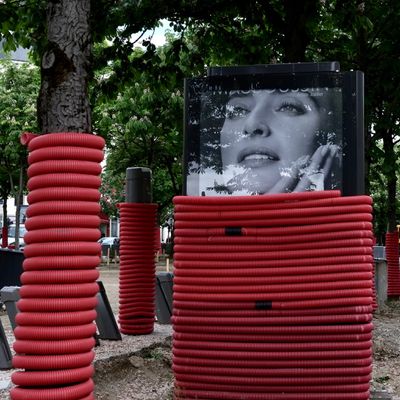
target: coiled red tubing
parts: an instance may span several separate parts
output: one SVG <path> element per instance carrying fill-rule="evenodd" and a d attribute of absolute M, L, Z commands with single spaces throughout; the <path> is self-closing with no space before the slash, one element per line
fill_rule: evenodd
<path fill-rule="evenodd" d="M 343 197 L 336 191 L 254 196 L 199 197 L 179 196 L 174 198 L 175 220 L 173 327 L 173 368 L 175 379 L 175 399 L 274 400 L 350 399 L 368 400 L 372 365 L 372 328 L 373 292 L 371 198 L 367 196 Z"/>
<path fill-rule="evenodd" d="M 157 205 L 148 203 L 120 203 L 119 207 L 120 211 L 120 265 L 119 288 L 119 319 L 120 331 L 125 334 L 133 335 L 148 334 L 154 330 L 155 310 L 155 277 L 156 221 Z"/>
<path fill-rule="evenodd" d="M 93 135 L 82 133 L 53 133 L 39 136 L 23 135 L 22 142 L 29 145 L 28 187 L 29 191 L 26 227 L 28 231 L 25 237 L 26 244 L 20 293 L 21 298 L 18 304 L 19 312 L 16 317 L 16 323 L 14 349 L 17 353 L 13 360 L 13 366 L 21 370 L 13 373 L 12 380 L 15 386 L 10 393 L 13 400 L 62 400 L 94 399 L 93 367 L 95 336 L 96 301 L 98 272 L 96 268 L 100 261 L 100 246 L 97 242 L 100 236 L 99 225 L 99 194 L 101 163 L 103 156 L 104 139 Z"/>

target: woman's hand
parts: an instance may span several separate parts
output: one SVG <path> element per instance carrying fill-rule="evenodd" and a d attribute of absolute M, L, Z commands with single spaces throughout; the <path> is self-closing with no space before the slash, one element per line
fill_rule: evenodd
<path fill-rule="evenodd" d="M 339 149 L 337 145 L 321 145 L 314 153 L 311 158 L 307 156 L 299 158 L 291 167 L 287 169 L 281 179 L 272 187 L 268 193 L 303 192 L 301 191 L 316 190 L 324 190 L 324 182 L 331 170 L 334 158 L 337 154 Z"/>

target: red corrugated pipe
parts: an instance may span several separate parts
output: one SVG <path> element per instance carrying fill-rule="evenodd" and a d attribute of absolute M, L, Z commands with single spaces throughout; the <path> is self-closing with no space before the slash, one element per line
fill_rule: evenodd
<path fill-rule="evenodd" d="M 364 196 L 341 198 L 337 192 L 313 192 L 265 196 L 204 198 L 194 197 L 175 197 L 175 250 L 173 367 L 175 378 L 175 398 L 270 400 L 274 399 L 368 399 L 371 374 L 372 338 L 372 265 L 371 198 Z"/>
<path fill-rule="evenodd" d="M 119 288 L 119 322 L 121 332 L 125 334 L 147 334 L 152 332 L 154 328 L 155 310 L 155 260 L 156 242 L 155 237 L 157 205 L 148 203 L 119 203 L 120 213 L 120 265 Z"/>
<path fill-rule="evenodd" d="M 387 232 L 386 237 L 385 250 L 388 267 L 388 297 L 396 298 L 400 296 L 400 279 L 399 256 L 399 236 L 397 230 L 393 232 Z"/>
<path fill-rule="evenodd" d="M 11 390 L 11 398 L 17 400 L 28 399 L 47 400 L 62 399 L 66 400 L 93 399 L 93 351 L 96 328 L 94 324 L 98 273 L 96 269 L 100 260 L 100 246 L 96 241 L 100 237 L 99 224 L 99 192 L 101 165 L 103 155 L 104 139 L 93 135 L 81 133 L 55 133 L 35 137 L 25 133 L 21 139 L 29 148 L 28 187 L 30 191 L 26 225 L 24 272 L 21 277 L 22 286 L 20 290 L 21 299 L 18 303 L 19 313 L 15 319 L 18 325 L 15 331 L 16 341 L 13 347 L 17 354 L 13 360 L 13 367 L 24 370 L 13 373 L 12 380 L 16 387 Z"/>

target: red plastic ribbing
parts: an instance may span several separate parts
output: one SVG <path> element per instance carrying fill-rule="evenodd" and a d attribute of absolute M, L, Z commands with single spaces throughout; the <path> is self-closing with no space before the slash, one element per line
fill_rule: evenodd
<path fill-rule="evenodd" d="M 60 213 L 69 214 L 97 215 L 100 211 L 100 205 L 96 203 L 92 202 L 82 201 L 43 201 L 37 204 L 32 204 L 29 208 L 26 213 L 27 217 L 32 217 L 38 215 L 43 215 L 43 210 L 45 207 L 48 214 L 56 214 Z"/>
<path fill-rule="evenodd" d="M 320 393 L 307 393 L 310 386 L 301 385 L 296 388 L 298 392 L 294 393 L 285 393 L 284 390 L 288 387 L 288 383 L 281 386 L 274 387 L 274 392 L 269 393 L 256 393 L 252 394 L 246 393 L 246 400 L 332 400 L 343 400 L 344 394 L 335 390 L 339 385 L 332 385 L 332 389 L 326 386 L 320 386 Z M 198 400 L 243 400 L 243 386 L 235 386 L 235 388 L 242 388 L 242 391 L 233 392 L 224 390 L 222 391 L 215 391 L 204 389 L 204 384 L 201 385 L 203 389 L 193 390 L 180 389 L 187 386 L 185 381 L 178 380 L 176 384 L 175 400 L 187 400 L 191 399 Z M 360 388 L 358 393 L 351 393 L 351 400 L 369 400 L 370 396 L 369 391 L 364 389 L 361 393 Z M 193 377 L 190 377 L 189 383 L 193 381 Z M 330 390 L 331 392 L 327 394 L 326 390 Z M 358 389 L 363 386 L 357 385 Z M 349 387 L 351 385 L 345 385 L 345 387 Z M 290 388 L 294 385 L 290 384 Z"/>
<path fill-rule="evenodd" d="M 41 369 L 43 370 L 71 368 L 77 368 L 86 366 L 89 364 L 91 364 L 94 359 L 95 354 L 93 351 L 89 351 L 89 352 L 77 354 L 69 355 L 71 354 L 61 355 L 40 356 L 20 355 L 16 355 L 13 360 L 13 364 L 15 368 L 19 368 L 20 365 L 24 368 L 30 369 L 32 368 L 37 370 Z"/>
<path fill-rule="evenodd" d="M 301 368 L 256 368 L 252 367 L 246 368 L 224 367 L 220 366 L 216 367 L 209 366 L 189 365 L 174 365 L 174 372 L 178 373 L 206 375 L 212 376 L 217 374 L 223 376 L 232 376 L 240 374 L 241 377 L 264 377 L 268 378 L 273 377 L 302 378 L 317 377 L 319 378 L 327 376 L 331 377 L 350 376 L 360 376 L 369 375 L 372 371 L 372 365 L 348 368 L 344 367 L 324 368 L 322 361 L 320 367 L 316 368 L 309 368 L 305 367 Z"/>
<path fill-rule="evenodd" d="M 289 284 L 279 283 L 272 285 L 257 283 L 247 285 L 243 283 L 242 285 L 238 284 L 234 285 L 227 284 L 221 279 L 217 279 L 218 287 L 209 284 L 195 286 L 191 285 L 174 284 L 174 290 L 176 293 L 180 292 L 185 293 L 189 291 L 195 295 L 199 294 L 210 293 L 210 294 L 217 293 L 219 294 L 232 293 L 238 294 L 243 293 L 261 293 L 294 292 L 308 292 L 317 293 L 324 290 L 338 290 L 371 288 L 371 279 L 363 280 L 359 280 L 354 282 L 348 281 L 332 281 L 305 283 L 291 283 Z"/>
<path fill-rule="evenodd" d="M 256 218 L 251 220 L 243 219 L 227 220 L 229 219 L 217 219 L 208 221 L 202 220 L 197 221 L 187 220 L 176 220 L 175 225 L 175 229 L 190 228 L 194 229 L 198 227 L 202 228 L 209 227 L 213 227 L 213 228 L 234 226 L 253 227 L 257 226 L 262 227 L 275 227 L 282 226 L 305 225 L 309 225 L 324 224 L 338 222 L 358 222 L 363 221 L 368 222 L 372 222 L 372 215 L 366 212 L 364 213 L 357 213 L 346 215 L 341 214 L 335 215 L 300 217 L 277 218 L 271 219 L 270 218 L 260 219 L 260 220 Z"/>
<path fill-rule="evenodd" d="M 28 194 L 28 204 L 34 204 L 37 202 L 46 201 L 49 197 L 55 200 L 76 200 L 98 202 L 100 198 L 100 194 L 98 189 L 88 189 L 87 187 L 84 193 L 75 191 L 75 188 L 67 187 L 53 187 L 47 188 L 38 189 Z"/>
<path fill-rule="evenodd" d="M 323 223 L 316 225 L 287 226 L 285 227 L 263 227 L 259 226 L 251 227 L 244 225 L 241 230 L 241 234 L 244 236 L 266 236 L 271 237 L 278 236 L 277 241 L 284 240 L 286 235 L 306 235 L 318 233 L 324 233 L 353 231 L 357 230 L 362 231 L 370 231 L 367 233 L 371 235 L 372 223 L 368 221 L 355 221 L 351 222 L 341 222 Z M 197 227 L 194 229 L 179 228 L 181 229 L 174 231 L 174 237 L 184 236 L 186 237 L 193 236 L 197 237 L 210 236 L 226 236 L 225 227 L 217 228 Z"/>
<path fill-rule="evenodd" d="M 251 277 L 255 277 L 294 276 L 305 276 L 323 274 L 337 274 L 357 272 L 372 272 L 372 260 L 362 263 L 352 263 L 350 259 L 345 259 L 342 264 L 314 265 L 312 263 L 306 264 L 300 262 L 295 266 L 290 266 L 282 265 L 278 267 L 273 267 L 268 264 L 257 263 L 253 264 L 245 263 L 235 263 L 229 271 L 228 265 L 220 265 L 225 263 L 219 263 L 213 268 L 207 263 L 202 263 L 202 268 L 207 268 L 207 276 L 216 278 L 223 277 L 230 277 L 234 278 L 241 277 L 246 278 Z M 178 269 L 175 272 L 174 277 L 191 277 L 204 278 L 204 271 L 196 269 L 188 269 L 188 262 L 177 262 Z M 300 270 L 299 266 L 303 267 Z"/>
<path fill-rule="evenodd" d="M 359 376 L 351 376 L 347 375 L 336 377 L 337 376 L 314 377 L 247 377 L 241 376 L 239 370 L 236 376 L 223 376 L 215 374 L 209 375 L 200 375 L 196 373 L 191 374 L 187 373 L 179 373 L 175 371 L 175 375 L 178 380 L 185 380 L 190 379 L 199 382 L 209 383 L 231 384 L 238 385 L 285 385 L 289 386 L 294 385 L 327 385 L 350 384 L 366 383 L 371 379 L 371 375 L 367 374 Z"/>
<path fill-rule="evenodd" d="M 50 283 L 54 284 L 65 283 L 89 283 L 94 281 L 98 279 L 99 275 L 99 271 L 94 269 L 93 270 L 85 269 L 86 270 L 71 271 L 67 271 L 63 270 L 59 271 L 24 271 L 20 278 L 23 285 L 42 283 L 46 284 Z"/>
<path fill-rule="evenodd" d="M 44 161 L 33 164 L 27 169 L 28 177 L 45 174 L 50 174 L 59 172 L 80 173 L 84 171 L 89 174 L 98 175 L 101 173 L 101 166 L 96 162 L 84 161 L 76 160 L 72 163 L 68 160 L 58 160 L 57 165 L 52 161 Z"/>
<path fill-rule="evenodd" d="M 15 335 L 17 339 L 28 340 L 32 339 L 41 340 L 57 340 L 80 339 L 87 338 L 93 336 L 96 332 L 96 325 L 92 323 L 86 323 L 78 326 L 74 325 L 68 326 L 42 326 L 38 325 L 24 326 L 17 326 L 14 331 Z"/>
<path fill-rule="evenodd" d="M 18 303 L 18 307 L 20 311 L 32 312 L 43 311 L 49 312 L 66 311 L 76 311 L 91 310 L 97 306 L 97 297 L 93 297 L 83 298 L 62 298 L 52 299 L 50 302 L 48 298 L 36 298 L 20 299 Z"/>
<path fill-rule="evenodd" d="M 174 242 L 177 246 L 178 244 L 187 245 L 210 245 L 214 246 L 223 244 L 224 245 L 246 245 L 246 244 L 270 246 L 282 246 L 295 244 L 298 246 L 309 246 L 311 242 L 320 245 L 325 245 L 326 242 L 330 243 L 334 241 L 355 240 L 363 240 L 368 239 L 372 240 L 372 232 L 369 230 L 351 230 L 353 231 L 331 232 L 303 235 L 289 235 L 284 237 L 268 236 L 261 235 L 259 236 L 254 235 L 254 236 L 249 235 L 237 237 L 235 236 L 201 236 L 197 237 L 187 236 L 174 236 Z"/>
<path fill-rule="evenodd" d="M 254 360 L 322 360 L 326 359 L 330 360 L 363 359 L 372 357 L 372 352 L 371 348 L 361 349 L 345 349 L 333 350 L 311 351 L 257 351 L 253 352 L 235 350 L 195 349 L 185 349 L 174 348 L 173 353 L 174 355 L 182 357 L 188 356 L 187 357 L 211 359 Z"/>
<path fill-rule="evenodd" d="M 95 176 L 80 174 L 68 174 L 59 173 L 53 174 L 40 175 L 30 178 L 27 185 L 28 189 L 31 191 L 48 187 L 61 186 L 74 186 L 84 188 L 97 188 L 101 185 L 101 180 L 99 177 Z"/>
<path fill-rule="evenodd" d="M 261 326 L 239 326 L 203 325 L 198 325 L 194 326 L 189 324 L 185 325 L 177 325 L 173 327 L 176 332 L 203 333 L 230 333 L 247 334 L 251 333 L 258 334 L 286 334 L 290 335 L 307 334 L 334 334 L 341 333 L 345 334 L 357 332 L 359 333 L 370 332 L 372 328 L 372 323 L 370 322 L 364 324 L 342 325 L 306 325 L 294 326 L 290 325 L 284 326 L 267 325 Z"/>
<path fill-rule="evenodd" d="M 322 338 L 315 334 L 303 335 L 277 335 L 259 334 L 261 335 L 252 334 L 251 339 L 255 343 L 262 343 L 266 342 L 271 343 L 292 343 L 316 341 L 323 342 L 335 342 L 367 341 L 372 339 L 372 332 L 360 334 L 344 334 L 340 332 L 336 334 L 326 335 Z M 179 342 L 183 340 L 196 341 L 219 342 L 229 342 L 233 341 L 240 342 L 247 342 L 249 339 L 249 335 L 241 334 L 231 334 L 227 333 L 221 334 L 203 334 L 175 332 L 173 338 Z M 218 360 L 218 362 L 222 362 L 222 360 Z"/>
<path fill-rule="evenodd" d="M 248 252 L 293 251 L 299 252 L 299 250 L 314 250 L 316 246 L 316 242 L 299 243 L 295 242 L 282 244 L 260 244 L 248 242 L 249 243 L 238 243 L 232 244 L 227 241 L 221 247 L 221 243 L 217 244 L 207 243 L 207 250 L 213 253 L 224 252 Z M 372 246 L 372 239 L 361 239 L 333 240 L 326 240 L 318 244 L 318 249 L 330 249 L 334 248 L 340 251 L 352 247 Z M 174 245 L 174 251 L 182 253 L 191 253 L 196 252 L 198 248 L 198 244 L 180 244 L 179 241 Z"/>
<path fill-rule="evenodd" d="M 33 164 L 38 162 L 50 160 L 66 160 L 90 161 L 98 163 L 102 162 L 103 156 L 103 151 L 100 149 L 96 149 L 80 147 L 67 146 L 57 145 L 59 146 L 52 147 L 46 146 L 46 147 L 31 151 L 28 157 L 29 164 Z"/>
<path fill-rule="evenodd" d="M 207 386 L 213 395 L 218 395 L 218 391 L 222 391 L 221 395 L 227 394 L 235 396 L 238 392 L 242 396 L 244 395 L 241 392 L 245 391 L 249 393 L 250 399 L 258 399 L 262 400 L 269 399 L 270 396 L 276 393 L 282 400 L 286 399 L 282 395 L 298 392 L 299 398 L 304 400 L 308 394 L 313 393 L 319 395 L 322 393 L 335 393 L 340 394 L 341 397 L 336 397 L 337 400 L 343 400 L 343 392 L 344 393 L 358 394 L 355 392 L 366 392 L 369 388 L 369 383 L 360 384 L 338 385 L 323 386 L 313 385 L 306 386 L 302 385 L 278 386 L 274 386 L 250 385 L 245 388 L 242 386 L 218 384 L 212 384 L 208 383 Z M 200 383 L 187 381 L 177 381 L 177 388 L 197 389 L 204 392 L 204 383 Z M 227 400 L 233 398 L 227 396 Z M 321 396 L 321 398 L 325 399 L 325 396 Z M 192 397 L 183 397 L 185 399 Z M 202 399 L 205 397 L 196 397 Z M 258 397 L 252 397 L 250 396 L 260 396 Z M 238 398 L 242 400 L 243 397 Z"/>
<path fill-rule="evenodd" d="M 266 259 L 256 260 L 249 259 L 239 260 L 234 259 L 234 257 L 228 256 L 230 260 L 215 260 L 213 263 L 212 260 L 183 260 L 181 261 L 175 258 L 181 258 L 183 255 L 175 255 L 174 267 L 178 267 L 183 269 L 196 262 L 197 268 L 203 268 L 211 271 L 219 268 L 224 269 L 228 268 L 235 269 L 267 267 L 298 267 L 318 265 L 325 262 L 325 265 L 336 265 L 338 269 L 341 265 L 365 263 L 372 266 L 373 259 L 372 255 L 360 255 L 348 255 L 344 256 L 338 255 L 327 256 L 319 258 L 313 257 L 314 258 L 288 259 L 282 259 L 270 260 Z M 360 249 L 360 252 L 365 254 L 370 253 L 370 249 Z"/>
<path fill-rule="evenodd" d="M 28 187 L 30 191 L 26 225 L 27 229 L 24 268 L 20 293 L 21 299 L 18 303 L 19 313 L 16 318 L 18 325 L 15 330 L 16 341 L 13 346 L 17 354 L 13 359 L 14 367 L 24 369 L 13 374 L 11 379 L 17 386 L 11 390 L 11 399 L 23 399 L 52 400 L 56 399 L 75 400 L 93 397 L 92 367 L 95 327 L 97 283 L 100 246 L 97 242 L 99 235 L 99 205 L 100 165 L 103 155 L 104 140 L 93 135 L 78 133 L 58 133 L 29 138 L 30 161 Z"/>
<path fill-rule="evenodd" d="M 16 323 L 21 326 L 44 325 L 56 325 L 60 326 L 81 325 L 88 324 L 96 319 L 96 310 L 89 310 L 87 311 L 75 311 L 70 313 L 60 312 L 56 312 L 49 314 L 37 313 L 33 312 L 29 313 L 20 313 L 16 315 Z"/>
<path fill-rule="evenodd" d="M 319 307 L 317 308 L 299 308 L 295 314 L 299 316 L 329 314 L 339 315 L 362 314 L 369 314 L 372 310 L 372 305 L 353 305 L 351 306 Z M 188 308 L 180 307 L 174 311 L 174 316 L 179 317 L 186 316 L 195 317 L 230 317 L 237 316 L 238 311 L 235 306 L 228 309 L 225 308 L 211 309 L 210 309 L 201 305 L 195 308 Z M 289 309 L 277 308 L 274 307 L 275 304 L 271 304 L 271 308 L 264 310 L 257 310 L 254 306 L 254 304 L 249 303 L 249 308 L 247 309 L 244 303 L 240 304 L 241 316 L 243 317 L 276 316 L 293 316 L 293 308 Z"/>
<path fill-rule="evenodd" d="M 298 208 L 294 209 L 290 208 L 286 209 L 261 210 L 237 211 L 239 210 L 229 211 L 222 210 L 211 212 L 206 211 L 198 212 L 175 212 L 175 218 L 181 221 L 212 221 L 216 219 L 234 221 L 240 219 L 247 220 L 258 219 L 256 220 L 281 218 L 302 217 L 307 217 L 326 216 L 326 207 L 310 207 L 306 208 Z M 335 207 L 334 205 L 330 207 L 330 215 L 338 215 L 345 211 L 347 214 L 368 213 L 372 212 L 372 207 L 369 205 L 359 205 L 355 205 L 339 206 Z"/>
<path fill-rule="evenodd" d="M 32 357 L 39 355 L 38 359 L 42 357 L 41 355 L 46 356 L 45 358 L 49 357 L 49 354 L 54 356 L 59 355 L 64 356 L 70 354 L 78 355 L 81 353 L 86 353 L 92 350 L 95 344 L 94 337 L 88 338 L 59 341 L 49 340 L 51 341 L 23 340 L 19 340 L 14 343 L 13 348 L 17 353 L 29 355 Z M 22 368 L 22 362 L 18 362 L 18 368 Z M 33 369 L 30 364 L 28 369 Z"/>
<path fill-rule="evenodd" d="M 67 228 L 61 228 L 39 229 L 35 231 L 31 231 L 26 233 L 24 237 L 24 240 L 26 244 L 34 243 L 40 240 L 43 240 L 49 242 L 55 242 L 59 241 L 66 240 L 72 241 L 73 239 L 77 241 L 97 241 L 99 238 L 99 233 L 98 229 L 80 228 Z"/>
<path fill-rule="evenodd" d="M 66 386 L 58 387 L 36 388 L 31 387 L 27 388 L 23 386 L 17 387 L 11 390 L 12 399 L 19 400 L 52 400 L 56 399 L 69 400 L 80 400 L 86 396 L 90 396 L 94 389 L 94 383 L 91 378 L 83 382 Z"/>
<path fill-rule="evenodd" d="M 175 212 L 208 212 L 233 211 L 251 211 L 255 209 L 259 210 L 277 210 L 276 202 L 265 202 L 265 201 L 254 203 L 254 200 L 247 200 L 232 204 L 219 200 L 211 205 L 209 200 L 203 201 L 203 204 L 199 204 L 181 203 L 181 199 L 178 198 L 174 208 Z M 317 207 L 347 206 L 354 205 L 372 205 L 372 198 L 368 196 L 351 196 L 346 197 L 333 197 L 296 201 L 279 202 L 279 210 L 300 208 Z"/>
<path fill-rule="evenodd" d="M 216 342 L 206 341 L 202 342 L 186 340 L 177 340 L 175 343 L 175 349 L 192 349 L 194 348 L 198 350 L 235 351 L 260 352 L 277 352 L 281 351 L 294 352 L 314 351 L 351 350 L 357 350 L 370 349 L 371 344 L 371 340 L 351 342 L 331 342 L 317 343 L 309 342 L 271 343 L 265 342 L 261 343 L 243 342 L 245 343 L 227 342 Z M 251 335 L 249 335 L 249 340 L 251 339 Z"/>
<path fill-rule="evenodd" d="M 399 241 L 398 230 L 386 233 L 386 245 L 385 250 L 388 267 L 388 296 L 392 297 L 396 297 L 400 296 L 400 279 L 399 256 Z"/>
<path fill-rule="evenodd" d="M 186 300 L 203 301 L 213 299 L 216 301 L 268 301 L 299 300 L 322 299 L 328 299 L 346 297 L 368 297 L 372 302 L 372 287 L 370 283 L 368 288 L 359 289 L 333 290 L 323 290 L 316 292 L 309 293 L 311 292 L 267 293 L 240 293 L 236 294 L 228 293 L 216 293 L 212 294 L 204 293 L 178 292 L 174 291 L 173 300 Z"/>
<path fill-rule="evenodd" d="M 372 357 L 348 359 L 335 359 L 337 358 L 323 360 L 319 359 L 277 360 L 272 359 L 268 357 L 261 359 L 254 360 L 250 358 L 242 359 L 235 358 L 230 359 L 225 357 L 221 358 L 209 358 L 195 357 L 195 354 L 191 354 L 191 359 L 187 356 L 180 356 L 173 354 L 173 362 L 180 365 L 191 365 L 220 367 L 255 368 L 312 368 L 329 367 L 336 368 L 340 367 L 349 368 L 363 366 L 371 366 L 372 361 Z"/>
<path fill-rule="evenodd" d="M 323 309 L 327 307 L 356 306 L 370 306 L 372 300 L 368 297 L 352 297 L 350 298 L 340 298 L 311 300 L 295 301 L 274 301 L 271 305 L 272 309 L 280 309 L 291 310 L 291 312 L 296 311 L 296 315 L 299 309 Z M 233 301 L 229 303 L 217 301 L 181 301 L 175 299 L 173 303 L 177 305 L 178 309 L 190 309 L 219 310 L 245 310 L 254 309 L 255 305 L 254 301 Z"/>
<path fill-rule="evenodd" d="M 220 207 L 224 205 L 240 205 L 247 204 L 251 205 L 266 204 L 270 203 L 277 204 L 284 202 L 295 202 L 305 200 L 313 200 L 340 197 L 341 193 L 335 190 L 331 191 L 296 192 L 281 194 L 270 194 L 267 196 L 229 196 L 213 197 L 181 196 L 175 196 L 173 200 L 174 205 L 182 204 L 199 205 L 216 205 Z"/>
<path fill-rule="evenodd" d="M 93 376 L 94 371 L 94 367 L 90 364 L 80 368 L 71 368 L 63 370 L 55 370 L 44 374 L 40 371 L 31 372 L 28 374 L 21 372 L 15 372 L 12 376 L 12 380 L 14 384 L 27 387 L 33 387 L 62 385 L 85 381 Z"/>
<path fill-rule="evenodd" d="M 120 307 L 119 318 L 120 329 L 123 334 L 150 334 L 154 330 L 155 308 L 155 250 L 156 246 L 155 239 L 157 205 L 153 204 L 141 203 L 122 203 L 119 205 L 120 211 L 120 266 L 119 289 L 119 303 Z"/>
<path fill-rule="evenodd" d="M 31 258 L 25 258 L 23 267 L 25 271 L 45 270 L 53 270 L 72 269 L 70 270 L 88 269 L 97 268 L 99 261 L 99 255 L 94 255 L 90 256 L 86 255 L 52 256 L 39 256 Z"/>
<path fill-rule="evenodd" d="M 331 248 L 323 249 L 319 248 L 300 250 L 270 251 L 251 251 L 251 249 L 246 252 L 239 250 L 237 253 L 229 252 L 229 246 L 226 253 L 221 249 L 217 252 L 210 252 L 197 254 L 194 252 L 179 252 L 180 246 L 178 245 L 178 251 L 174 257 L 177 261 L 188 260 L 211 261 L 213 260 L 217 262 L 219 261 L 242 260 L 260 260 L 264 259 L 269 260 L 280 259 L 278 260 L 289 259 L 316 258 L 321 257 L 352 255 L 371 255 L 371 246 L 367 247 L 363 246 L 340 248 Z"/>
<path fill-rule="evenodd" d="M 331 273 L 319 274 L 318 271 L 310 277 L 309 275 L 302 275 L 270 276 L 263 275 L 255 277 L 253 276 L 244 276 L 236 277 L 228 275 L 222 278 L 218 277 L 213 277 L 214 282 L 224 286 L 233 285 L 238 285 L 242 286 L 251 285 L 264 285 L 296 283 L 324 282 L 343 281 L 352 281 L 369 280 L 371 283 L 372 272 L 349 272 L 345 271 L 334 274 Z M 179 285 L 188 285 L 193 284 L 193 278 L 179 275 L 174 277 L 174 284 Z M 208 286 L 212 283 L 210 278 L 202 276 L 196 279 L 197 286 L 200 287 L 204 285 Z"/>

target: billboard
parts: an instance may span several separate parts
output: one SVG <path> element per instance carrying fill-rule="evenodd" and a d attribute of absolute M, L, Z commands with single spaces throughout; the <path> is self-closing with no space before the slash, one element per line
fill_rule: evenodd
<path fill-rule="evenodd" d="M 359 72 L 339 72 L 337 63 L 308 64 L 287 64 L 271 66 L 224 67 L 211 69 L 207 77 L 185 79 L 185 138 L 184 161 L 184 194 L 210 196 L 267 194 L 314 190 L 341 190 L 344 195 L 362 194 L 364 190 L 363 161 L 364 154 L 363 139 L 363 74 Z"/>

